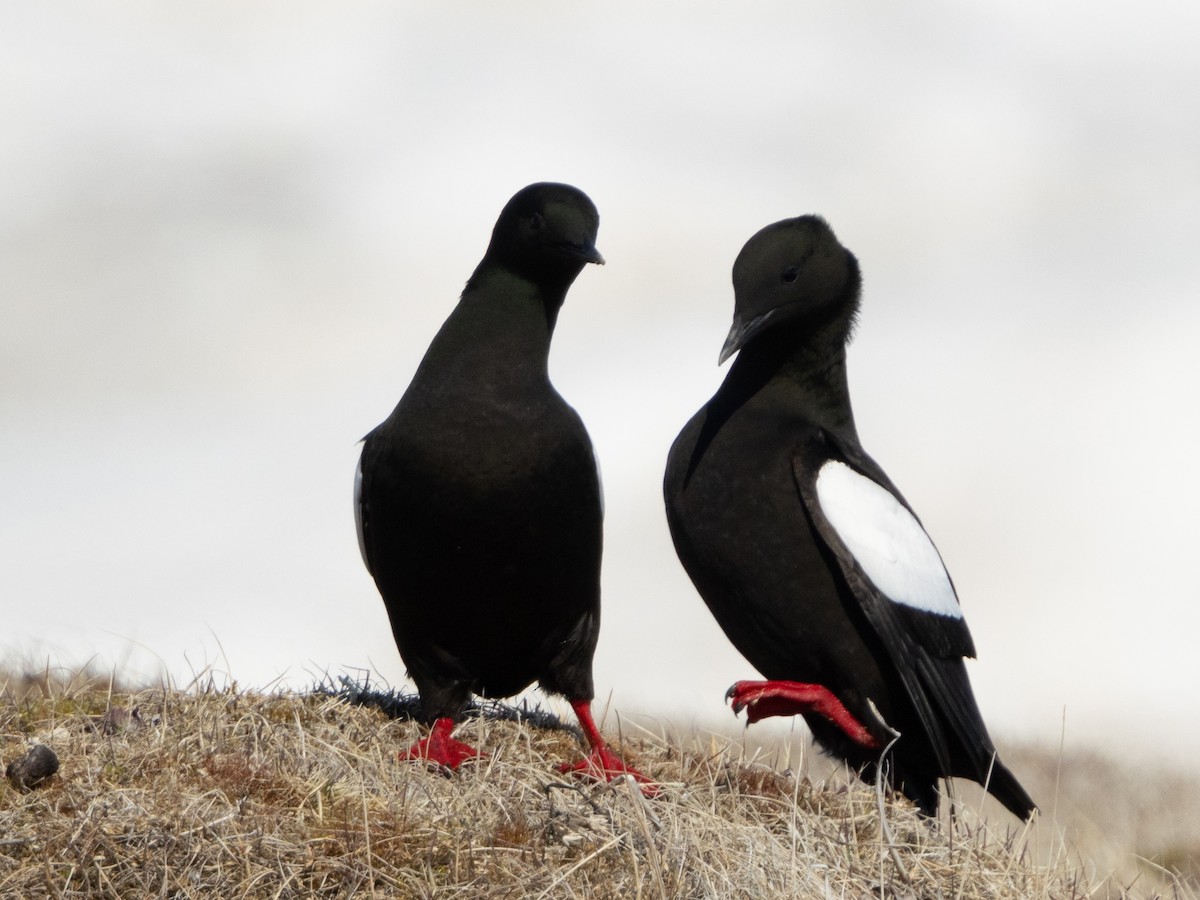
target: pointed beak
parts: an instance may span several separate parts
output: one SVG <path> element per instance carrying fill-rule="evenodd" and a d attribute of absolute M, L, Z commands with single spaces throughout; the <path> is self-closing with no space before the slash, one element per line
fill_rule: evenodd
<path fill-rule="evenodd" d="M 557 245 L 562 250 L 568 254 L 582 260 L 586 263 L 601 265 L 605 265 L 605 259 L 593 244 L 587 244 L 567 243 L 565 242 Z"/>
<path fill-rule="evenodd" d="M 731 328 L 720 352 L 718 365 L 722 364 L 731 356 L 738 351 L 752 338 L 759 333 L 778 310 L 773 309 L 747 322 L 743 322 L 739 317 L 735 317 Z"/>
<path fill-rule="evenodd" d="M 728 358 L 740 349 L 742 340 L 742 335 L 744 328 L 741 323 L 735 320 L 720 351 L 718 365 L 722 365 Z"/>

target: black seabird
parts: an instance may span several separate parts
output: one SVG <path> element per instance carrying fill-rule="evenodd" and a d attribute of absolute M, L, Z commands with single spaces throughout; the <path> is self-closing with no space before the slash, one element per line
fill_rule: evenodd
<path fill-rule="evenodd" d="M 1035 810 L 1032 800 L 996 755 L 969 685 L 963 658 L 976 652 L 953 587 L 937 551 L 905 499 L 858 441 L 847 385 L 845 352 L 859 308 L 861 280 L 857 262 L 821 217 L 804 216 L 768 225 L 749 240 L 734 264 L 735 316 L 719 361 L 741 350 L 718 393 L 687 423 L 670 450 L 664 484 L 668 521 L 680 560 L 730 641 L 769 682 L 738 682 L 728 692 L 736 713 L 745 707 L 751 722 L 773 715 L 802 714 L 820 745 L 873 782 L 881 776 L 930 816 L 938 809 L 938 779 L 954 776 L 977 781 L 1022 820 Z"/>
<path fill-rule="evenodd" d="M 453 768 L 480 752 L 450 736 L 471 693 L 492 697 L 512 696 L 533 683 L 569 699 L 592 750 L 580 764 L 561 768 L 611 779 L 624 773 L 648 782 L 607 748 L 592 718 L 592 662 L 599 632 L 602 535 L 601 487 L 592 445 L 581 419 L 552 386 L 547 369 L 551 337 L 568 289 L 586 264 L 605 262 L 595 246 L 599 217 L 591 200 L 574 186 L 542 182 L 520 190 L 501 211 L 485 256 L 469 279 L 457 305 L 432 342 L 413 379 L 392 414 L 365 437 L 355 484 L 355 509 L 360 549 L 385 603 L 398 649 L 419 691 L 424 716 L 434 724 L 430 735 L 403 755 Z"/>

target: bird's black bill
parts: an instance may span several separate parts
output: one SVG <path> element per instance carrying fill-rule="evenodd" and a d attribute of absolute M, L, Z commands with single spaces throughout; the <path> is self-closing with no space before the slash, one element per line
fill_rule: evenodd
<path fill-rule="evenodd" d="M 594 245 L 587 245 L 568 243 L 561 243 L 556 245 L 558 249 L 585 262 L 600 265 L 604 265 L 606 261 Z"/>
<path fill-rule="evenodd" d="M 718 365 L 722 364 L 732 355 L 739 350 L 753 337 L 759 333 L 778 310 L 772 309 L 746 323 L 736 318 L 720 352 Z"/>

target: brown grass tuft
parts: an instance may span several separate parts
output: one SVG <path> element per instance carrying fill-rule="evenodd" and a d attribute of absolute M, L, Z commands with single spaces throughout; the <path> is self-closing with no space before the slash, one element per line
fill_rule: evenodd
<path fill-rule="evenodd" d="M 460 727 L 463 737 L 489 753 L 451 778 L 395 757 L 419 735 L 420 727 L 322 695 L 261 694 L 228 689 L 112 691 L 105 680 L 10 690 L 0 678 L 0 763 L 19 757 L 33 740 L 51 746 L 61 759 L 60 773 L 26 795 L 0 785 L 0 897 L 513 897 L 666 898 L 861 897 L 1021 898 L 1154 895 L 1197 899 L 1184 882 L 1159 873 L 1130 893 L 1066 853 L 1039 865 L 1031 848 L 1042 822 L 1028 829 L 1006 816 L 983 820 L 964 807 L 954 822 L 926 823 L 910 807 L 852 781 L 814 780 L 747 757 L 737 741 L 713 736 L 678 741 L 645 736 L 622 742 L 626 759 L 667 786 L 664 797 L 649 802 L 627 783 L 593 784 L 560 778 L 553 766 L 581 753 L 572 734 L 477 718 Z"/>

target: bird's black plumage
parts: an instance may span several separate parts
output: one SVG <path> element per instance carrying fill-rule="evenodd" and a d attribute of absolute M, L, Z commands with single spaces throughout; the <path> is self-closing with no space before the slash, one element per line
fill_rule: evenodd
<path fill-rule="evenodd" d="M 604 263 L 595 246 L 599 217 L 589 197 L 569 185 L 541 183 L 520 190 L 502 210 L 487 250 L 392 414 L 365 437 L 356 482 L 356 510 L 362 554 L 383 598 L 398 648 L 420 693 L 423 711 L 430 720 L 456 720 L 472 693 L 492 697 L 513 695 L 533 683 L 583 705 L 593 698 L 592 661 L 599 631 L 602 536 L 601 486 L 591 443 L 582 421 L 551 384 L 547 367 L 551 336 L 568 289 L 586 263 Z"/>
<path fill-rule="evenodd" d="M 899 491 L 860 446 L 847 391 L 845 352 L 859 308 L 861 279 L 857 262 L 820 217 L 806 216 L 769 225 L 749 240 L 734 264 L 735 317 L 720 359 L 741 351 L 718 392 L 686 425 L 670 450 L 664 484 L 668 520 L 679 557 L 719 624 L 742 654 L 769 680 L 823 686 L 870 735 L 864 742 L 823 715 L 800 709 L 819 743 L 873 780 L 880 777 L 880 749 L 896 739 L 884 762 L 886 778 L 928 813 L 936 812 L 938 779 L 955 775 L 983 783 L 1009 809 L 1024 819 L 1035 809 L 1030 798 L 996 756 L 968 682 L 963 656 L 974 656 L 974 646 L 940 557 Z"/>

